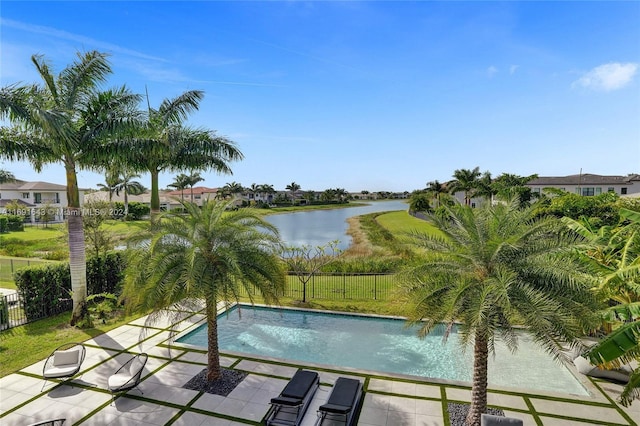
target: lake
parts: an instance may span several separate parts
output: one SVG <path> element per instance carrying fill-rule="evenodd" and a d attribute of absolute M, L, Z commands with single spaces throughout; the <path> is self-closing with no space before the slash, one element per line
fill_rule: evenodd
<path fill-rule="evenodd" d="M 349 207 L 338 209 L 316 210 L 304 211 L 271 215 L 265 218 L 268 222 L 276 226 L 284 243 L 289 246 L 300 246 L 307 245 L 312 247 L 321 246 L 335 240 L 339 240 L 338 248 L 345 251 L 351 244 L 351 237 L 346 234 L 348 227 L 347 218 L 371 213 L 388 211 L 407 210 L 409 205 L 403 200 L 369 202 L 371 203 L 365 206 Z"/>

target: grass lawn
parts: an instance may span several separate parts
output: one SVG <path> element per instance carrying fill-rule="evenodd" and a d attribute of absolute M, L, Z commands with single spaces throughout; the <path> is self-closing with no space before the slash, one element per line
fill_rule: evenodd
<path fill-rule="evenodd" d="M 16 238 L 25 241 L 31 241 L 51 239 L 64 237 L 66 233 L 65 226 L 62 224 L 51 224 L 46 227 L 40 226 L 25 226 L 24 231 L 13 231 L 5 234 L 1 234 L 0 240 Z"/>
<path fill-rule="evenodd" d="M 409 215 L 407 211 L 396 211 L 382 214 L 376 217 L 376 221 L 383 227 L 394 235 L 400 235 L 404 233 L 417 232 L 432 234 L 439 232 L 434 226 L 427 222 Z"/>
<path fill-rule="evenodd" d="M 83 329 L 69 326 L 71 313 L 69 312 L 21 326 L 0 332 L 0 351 L 2 358 L 0 365 L 0 378 L 46 358 L 59 346 L 65 343 L 76 342 L 81 342 L 96 336 L 134 320 L 135 316 L 122 317 L 107 324 L 100 324 L 96 321 L 95 328 Z"/>
<path fill-rule="evenodd" d="M 16 289 L 15 283 L 13 279 L 13 273 L 17 270 L 24 267 L 40 265 L 50 263 L 57 263 L 57 261 L 46 260 L 26 258 L 11 257 L 5 256 L 0 256 L 0 287 L 12 289 Z"/>

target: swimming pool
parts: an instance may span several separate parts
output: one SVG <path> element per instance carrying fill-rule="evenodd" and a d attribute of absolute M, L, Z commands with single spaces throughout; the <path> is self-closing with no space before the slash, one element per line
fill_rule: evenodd
<path fill-rule="evenodd" d="M 458 336 L 454 330 L 446 344 L 442 341 L 442 330 L 436 330 L 424 339 L 417 338 L 416 328 L 406 328 L 403 320 L 397 319 L 299 310 L 244 306 L 238 311 L 238 306 L 218 317 L 219 350 L 237 352 L 351 368 L 467 382 L 472 381 L 472 348 L 463 351 L 458 342 Z M 583 395 L 589 394 L 572 373 L 564 366 L 556 362 L 524 334 L 519 340 L 518 351 L 512 355 L 504 344 L 496 343 L 496 356 L 489 359 L 489 385 L 495 385 Z M 207 348 L 206 323 L 198 328 L 179 338 L 177 342 Z"/>

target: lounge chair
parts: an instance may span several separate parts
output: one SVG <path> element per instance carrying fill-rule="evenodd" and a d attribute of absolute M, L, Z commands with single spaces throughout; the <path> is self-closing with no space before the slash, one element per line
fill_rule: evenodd
<path fill-rule="evenodd" d="M 61 426 L 65 423 L 66 419 L 65 418 L 61 418 L 59 419 L 52 419 L 41 421 L 36 423 L 32 423 L 26 426 Z"/>
<path fill-rule="evenodd" d="M 47 358 L 43 367 L 43 378 L 45 379 L 41 391 L 44 389 L 48 379 L 67 378 L 75 376 L 80 370 L 86 354 L 86 348 L 80 343 L 68 343 L 59 347 Z"/>
<path fill-rule="evenodd" d="M 266 418 L 266 425 L 299 426 L 310 402 L 319 386 L 319 376 L 317 372 L 302 370 L 298 370 L 290 380 L 278 397 L 271 399 L 271 407 L 268 412 Z"/>
<path fill-rule="evenodd" d="M 523 420 L 515 418 L 485 414 L 481 414 L 481 426 L 523 426 Z"/>
<path fill-rule="evenodd" d="M 318 414 L 318 419 L 316 422 L 316 426 L 322 425 L 325 420 L 337 421 L 344 422 L 344 425 L 350 426 L 354 423 L 357 411 L 360 401 L 362 393 L 362 385 L 360 381 L 355 379 L 340 377 L 336 381 L 328 400 L 327 403 L 319 407 Z"/>
<path fill-rule="evenodd" d="M 132 357 L 124 364 L 112 375 L 108 379 L 108 388 L 112 395 L 112 403 L 116 393 L 124 392 L 137 387 L 140 382 L 144 368 L 148 359 L 148 355 L 145 353 L 141 353 Z M 143 395 L 142 390 L 138 389 Z"/>

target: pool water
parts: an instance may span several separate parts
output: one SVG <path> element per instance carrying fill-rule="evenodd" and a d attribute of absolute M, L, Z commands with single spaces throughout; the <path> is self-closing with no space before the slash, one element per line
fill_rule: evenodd
<path fill-rule="evenodd" d="M 459 342 L 459 337 L 454 329 L 447 341 L 443 342 L 443 330 L 436 330 L 423 339 L 417 338 L 417 328 L 407 328 L 405 321 L 397 319 L 259 307 L 237 306 L 218 317 L 219 350 L 230 351 L 344 367 L 467 382 L 472 381 L 472 348 L 463 349 Z M 532 341 L 527 335 L 523 334 L 519 339 L 517 352 L 513 355 L 504 344 L 496 343 L 495 358 L 490 356 L 488 380 L 490 385 L 504 386 L 583 395 L 588 395 L 587 391 L 566 367 L 555 361 Z M 207 348 L 206 323 L 191 332 L 179 338 L 178 342 Z"/>

